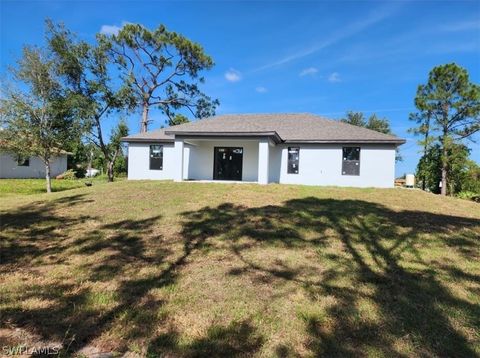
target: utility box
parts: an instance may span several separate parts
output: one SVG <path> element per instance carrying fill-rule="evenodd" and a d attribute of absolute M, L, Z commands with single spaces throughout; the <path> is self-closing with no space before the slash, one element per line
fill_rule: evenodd
<path fill-rule="evenodd" d="M 415 184 L 415 176 L 412 174 L 407 174 L 405 178 L 405 187 L 409 188 L 413 188 Z"/>

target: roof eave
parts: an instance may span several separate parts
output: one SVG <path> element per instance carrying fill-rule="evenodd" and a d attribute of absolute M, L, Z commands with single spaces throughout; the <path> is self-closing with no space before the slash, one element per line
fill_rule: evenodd
<path fill-rule="evenodd" d="M 205 131 L 201 132 L 195 131 L 165 131 L 165 134 L 170 135 L 175 135 L 175 137 L 187 137 L 191 138 L 200 137 L 240 137 L 238 138 L 247 137 L 271 137 L 275 143 L 281 143 L 282 139 L 276 131 L 272 131 L 240 132 L 233 132 Z"/>
<path fill-rule="evenodd" d="M 284 143 L 289 143 L 310 144 L 308 143 L 315 144 L 337 144 L 335 143 L 342 144 L 393 144 L 400 145 L 406 143 L 406 140 L 402 139 L 373 140 L 359 139 L 355 140 L 351 139 L 344 139 L 322 140 L 313 140 L 296 139 L 292 140 L 285 140 Z"/>
<path fill-rule="evenodd" d="M 136 138 L 124 137 L 120 139 L 121 142 L 134 143 L 136 142 L 141 143 L 173 143 L 174 141 L 174 139 L 168 139 L 148 138 Z"/>

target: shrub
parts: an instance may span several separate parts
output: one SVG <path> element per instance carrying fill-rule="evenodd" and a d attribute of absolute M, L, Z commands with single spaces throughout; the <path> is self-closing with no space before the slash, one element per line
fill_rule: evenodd
<path fill-rule="evenodd" d="M 76 174 L 76 172 L 72 169 L 70 169 L 65 172 L 57 176 L 56 175 L 56 179 L 70 180 L 74 180 L 77 179 Z"/>
<path fill-rule="evenodd" d="M 480 194 L 470 191 L 462 191 L 457 194 L 457 198 L 458 197 L 462 199 L 470 200 L 478 202 L 480 202 Z"/>

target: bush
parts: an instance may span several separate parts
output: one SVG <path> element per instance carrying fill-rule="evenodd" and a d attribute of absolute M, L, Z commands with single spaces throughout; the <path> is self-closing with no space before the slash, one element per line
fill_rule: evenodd
<path fill-rule="evenodd" d="M 457 198 L 458 197 L 462 199 L 470 200 L 478 202 L 480 202 L 480 194 L 470 191 L 462 191 L 457 194 Z"/>
<path fill-rule="evenodd" d="M 76 174 L 76 172 L 72 169 L 70 169 L 65 172 L 57 176 L 56 175 L 56 179 L 70 180 L 74 180 L 77 179 Z"/>

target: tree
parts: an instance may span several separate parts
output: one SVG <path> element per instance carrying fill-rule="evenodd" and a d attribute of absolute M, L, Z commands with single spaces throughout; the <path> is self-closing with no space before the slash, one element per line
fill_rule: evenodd
<path fill-rule="evenodd" d="M 357 126 L 362 127 L 376 131 L 386 134 L 392 134 L 389 121 L 385 118 L 378 118 L 375 113 L 370 116 L 367 122 L 364 118 L 364 113 L 359 112 L 348 111 L 345 118 L 341 119 L 342 122 Z"/>
<path fill-rule="evenodd" d="M 379 118 L 375 113 L 370 116 L 366 122 L 365 118 L 363 113 L 358 112 L 348 111 L 345 118 L 341 119 L 341 122 L 357 126 L 362 127 L 382 133 L 386 134 L 393 135 L 391 129 L 390 124 L 387 118 Z M 402 158 L 397 147 L 396 154 L 396 161 L 401 161 Z"/>
<path fill-rule="evenodd" d="M 178 125 L 181 124 L 190 122 L 188 118 L 185 116 L 181 114 L 176 114 L 173 118 L 169 119 L 168 124 L 170 126 Z"/>
<path fill-rule="evenodd" d="M 122 154 L 122 147 L 121 138 L 128 135 L 128 127 L 124 121 L 120 121 L 116 128 L 113 129 L 110 138 L 110 142 L 108 146 L 108 152 L 104 153 L 107 164 L 107 172 L 109 181 L 113 181 L 114 170 L 116 161 L 118 156 Z"/>
<path fill-rule="evenodd" d="M 12 79 L 20 84 L 22 89 L 5 88 L 2 94 L 0 109 L 2 130 L 0 141 L 4 149 L 25 156 L 39 156 L 45 164 L 46 192 L 51 193 L 50 163 L 55 156 L 61 153 L 63 148 L 80 135 L 79 117 L 78 113 L 80 108 L 78 98 L 63 86 L 57 68 L 50 52 L 33 47 L 24 47 L 23 55 L 16 69 L 11 69 Z"/>
<path fill-rule="evenodd" d="M 124 82 L 131 87 L 135 95 L 136 106 L 142 109 L 141 132 L 146 132 L 148 128 L 150 107 L 156 107 L 170 119 L 174 118 L 176 110 L 187 108 L 196 118 L 202 118 L 213 115 L 219 102 L 212 99 L 199 90 L 199 84 L 204 83 L 204 78 L 199 76 L 201 71 L 210 69 L 213 65 L 213 61 L 204 51 L 202 47 L 179 34 L 168 31 L 162 24 L 153 32 L 139 24 L 127 24 L 115 35 L 97 35 L 100 42 L 106 47 L 121 71 Z"/>
<path fill-rule="evenodd" d="M 418 144 L 422 146 L 422 157 L 426 157 L 432 143 L 432 139 L 430 135 L 430 131 L 431 113 L 427 111 L 428 112 L 422 113 L 416 113 L 410 114 L 409 119 L 415 121 L 419 126 L 414 128 L 410 128 L 408 131 L 413 134 L 422 136 L 422 139 L 418 140 Z M 427 169 L 422 168 L 425 162 L 424 161 L 420 161 L 417 168 L 417 178 L 420 178 L 422 185 L 422 190 L 426 190 L 427 177 L 429 174 Z M 421 176 L 418 175 L 420 172 Z"/>
<path fill-rule="evenodd" d="M 448 180 L 447 194 L 453 195 L 463 190 L 469 190 L 469 172 L 471 165 L 469 158 L 470 151 L 464 144 L 453 143 L 448 146 L 449 165 L 447 174 Z M 436 143 L 427 148 L 426 154 L 421 157 L 417 167 L 417 176 L 421 181 L 421 185 L 430 191 L 437 194 L 441 192 L 440 184 L 442 176 L 442 161 L 443 151 L 440 143 Z"/>
<path fill-rule="evenodd" d="M 114 180 L 114 173 L 113 169 L 118 152 L 112 146 L 116 147 L 120 138 L 111 138 L 110 145 L 104 137 L 102 127 L 103 122 L 121 111 L 132 109 L 135 104 L 133 94 L 129 86 L 116 83 L 112 78 L 111 70 L 112 64 L 108 52 L 108 48 L 101 44 L 91 45 L 82 41 L 78 41 L 74 35 L 62 25 L 56 25 L 47 20 L 47 35 L 48 43 L 55 57 L 55 64 L 71 89 L 82 102 L 82 116 L 87 138 L 100 149 L 106 162 L 108 178 L 109 183 Z M 112 135 L 129 132 L 124 122 L 120 122 Z"/>
<path fill-rule="evenodd" d="M 410 115 L 411 119 L 416 121 L 420 126 L 412 131 L 421 134 L 429 133 L 425 141 L 429 141 L 439 143 L 441 150 L 441 194 L 446 196 L 448 187 L 449 157 L 455 144 L 464 139 L 470 137 L 480 129 L 480 86 L 470 82 L 467 71 L 454 63 L 435 67 L 430 73 L 427 84 L 418 86 L 415 101 L 418 112 Z"/>
<path fill-rule="evenodd" d="M 347 123 L 353 125 L 361 127 L 366 127 L 367 124 L 364 118 L 364 114 L 360 112 L 348 111 L 346 115 L 346 118 L 341 119 L 341 122 Z"/>

